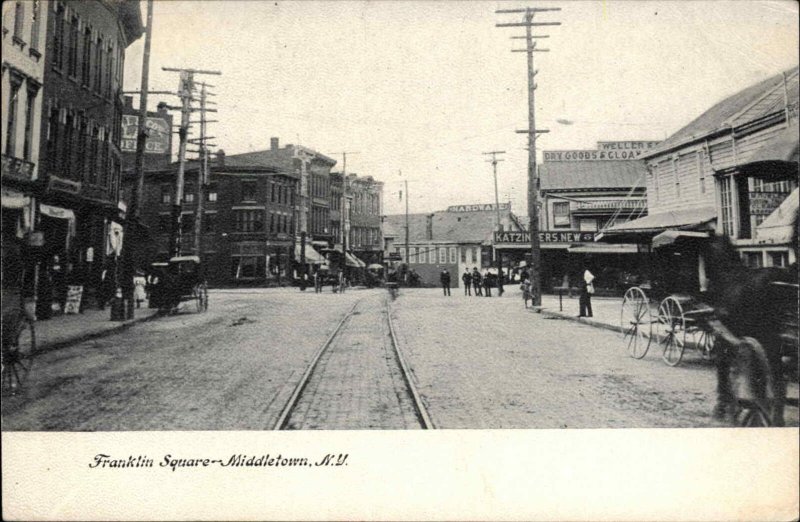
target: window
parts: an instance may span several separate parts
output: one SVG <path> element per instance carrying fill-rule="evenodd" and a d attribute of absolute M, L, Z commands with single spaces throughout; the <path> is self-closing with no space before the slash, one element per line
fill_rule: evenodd
<path fill-rule="evenodd" d="M 745 265 L 750 268 L 762 268 L 762 256 L 761 252 L 742 252 L 742 258 Z"/>
<path fill-rule="evenodd" d="M 62 172 L 66 173 L 68 178 L 70 173 L 69 171 L 71 163 L 71 155 L 74 133 L 73 114 L 67 114 L 64 130 L 64 138 L 61 147 L 61 162 Z"/>
<path fill-rule="evenodd" d="M 784 267 L 788 266 L 788 252 L 779 252 L 769 252 L 769 259 L 771 266 L 776 267 Z"/>
<path fill-rule="evenodd" d="M 409 250 L 409 264 L 414 263 L 419 263 L 420 261 L 417 254 L 418 250 L 417 247 L 410 247 Z"/>
<path fill-rule="evenodd" d="M 263 231 L 263 211 L 259 209 L 246 209 L 242 210 L 234 210 L 234 230 L 237 232 L 259 232 Z"/>
<path fill-rule="evenodd" d="M 37 89 L 33 88 L 29 85 L 27 91 L 27 95 L 25 115 L 25 128 L 23 154 L 23 159 L 30 161 L 31 157 L 31 151 L 33 135 L 34 111 L 35 101 L 37 94 Z"/>
<path fill-rule="evenodd" d="M 705 169 L 706 157 L 704 149 L 697 152 L 697 167 L 699 175 L 699 189 L 701 194 L 705 194 L 706 190 Z"/>
<path fill-rule="evenodd" d="M 467 248 L 461 248 L 461 263 L 464 264 L 467 262 Z"/>
<path fill-rule="evenodd" d="M 184 203 L 193 203 L 195 199 L 195 188 L 193 183 L 186 183 L 184 190 Z"/>
<path fill-rule="evenodd" d="M 256 193 L 257 187 L 255 181 L 243 181 L 241 184 L 242 201 L 256 201 Z"/>
<path fill-rule="evenodd" d="M 183 213 L 181 216 L 181 227 L 182 235 L 186 236 L 193 233 L 194 229 L 194 220 L 195 216 L 191 213 Z"/>
<path fill-rule="evenodd" d="M 41 18 L 41 0 L 34 0 L 32 4 L 32 22 L 31 31 L 30 48 L 32 52 L 38 49 Z"/>
<path fill-rule="evenodd" d="M 14 157 L 16 155 L 15 151 L 16 145 L 16 127 L 18 107 L 18 99 L 22 81 L 22 77 L 12 72 L 10 76 L 11 85 L 11 89 L 8 112 L 6 139 L 6 155 Z"/>
<path fill-rule="evenodd" d="M 105 80 L 105 90 L 104 95 L 108 98 L 112 97 L 113 93 L 113 82 L 115 66 L 114 49 L 113 43 L 109 43 L 107 48 L 105 70 L 106 79 Z"/>
<path fill-rule="evenodd" d="M 206 196 L 206 200 L 210 202 L 216 202 L 217 200 L 217 189 L 216 185 L 209 185 L 207 188 Z"/>
<path fill-rule="evenodd" d="M 733 209 L 733 184 L 731 176 L 728 176 L 720 179 L 721 222 L 722 221 L 723 234 L 724 234 L 730 237 L 735 237 Z"/>
<path fill-rule="evenodd" d="M 15 41 L 20 42 L 22 41 L 22 36 L 24 17 L 24 6 L 22 1 L 17 1 L 15 5 L 15 13 L 14 32 L 13 37 Z"/>
<path fill-rule="evenodd" d="M 171 202 L 171 187 L 168 185 L 162 185 L 161 188 L 161 203 L 164 204 L 170 204 Z"/>
<path fill-rule="evenodd" d="M 53 44 L 53 66 L 58 69 L 63 68 L 63 55 L 65 15 L 65 6 L 59 3 L 56 7 L 56 13 L 54 21 Z"/>
<path fill-rule="evenodd" d="M 579 230 L 588 232 L 593 231 L 598 231 L 598 224 L 597 219 L 593 218 L 583 218 L 579 220 Z"/>
<path fill-rule="evenodd" d="M 76 179 L 80 179 L 87 182 L 89 181 L 89 166 L 87 162 L 88 158 L 87 149 L 89 145 L 88 124 L 87 119 L 82 117 L 78 134 L 78 146 L 77 150 L 78 164 L 78 171 L 76 175 Z"/>
<path fill-rule="evenodd" d="M 92 32 L 90 27 L 86 27 L 84 32 L 81 81 L 82 85 L 87 86 L 91 85 L 91 62 L 92 40 Z"/>
<path fill-rule="evenodd" d="M 455 247 L 450 247 L 449 250 L 449 261 L 452 265 L 453 264 L 457 263 L 457 251 Z"/>
<path fill-rule="evenodd" d="M 95 43 L 94 77 L 94 83 L 93 87 L 94 91 L 100 94 L 102 89 L 103 52 L 103 39 L 99 35 Z"/>
<path fill-rule="evenodd" d="M 447 263 L 447 249 L 443 247 L 437 247 L 438 255 L 438 260 L 440 264 L 444 264 Z"/>
<path fill-rule="evenodd" d="M 203 228 L 204 233 L 211 233 L 216 232 L 216 227 L 217 217 L 215 213 L 204 213 Z"/>
<path fill-rule="evenodd" d="M 68 43 L 68 75 L 72 77 L 77 77 L 78 46 L 79 34 L 79 24 L 77 16 L 72 16 L 69 30 L 70 32 Z"/>
<path fill-rule="evenodd" d="M 570 206 L 569 202 L 554 202 L 553 207 L 554 227 L 570 227 Z"/>
<path fill-rule="evenodd" d="M 265 277 L 266 271 L 266 257 L 262 255 L 260 256 L 252 256 L 232 257 L 232 264 L 231 275 L 234 280 L 249 279 L 255 279 L 261 277 Z"/>

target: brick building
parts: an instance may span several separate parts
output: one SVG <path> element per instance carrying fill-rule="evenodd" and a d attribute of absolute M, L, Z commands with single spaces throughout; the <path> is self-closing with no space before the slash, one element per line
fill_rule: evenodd
<path fill-rule="evenodd" d="M 71 265 L 84 276 L 84 285 L 91 290 L 97 286 L 102 271 L 111 267 L 106 257 L 109 222 L 121 219 L 118 204 L 121 165 L 120 138 L 123 102 L 122 91 L 125 49 L 143 34 L 139 0 L 91 1 L 50 1 L 47 5 L 43 106 L 40 134 L 39 175 L 41 194 L 37 222 L 44 235 L 39 303 L 46 316 L 50 297 L 50 274 Z"/>
<path fill-rule="evenodd" d="M 348 174 L 347 179 L 347 194 L 350 199 L 348 249 L 359 259 L 366 264 L 380 264 L 383 260 L 382 211 L 383 183 L 375 180 L 370 176 L 360 178 L 354 174 Z"/>
<path fill-rule="evenodd" d="M 209 183 L 205 190 L 204 214 L 202 223 L 201 256 L 210 285 L 218 286 L 244 285 L 255 286 L 286 284 L 291 282 L 293 269 L 292 261 L 300 247 L 294 239 L 297 177 L 269 166 L 245 166 L 229 165 L 225 156 L 221 161 L 210 165 Z M 176 167 L 146 173 L 142 215 L 142 220 L 150 229 L 154 242 L 148 255 L 150 259 L 167 260 Z M 188 164 L 185 171 L 185 188 L 182 206 L 182 254 L 193 254 L 196 187 L 199 169 L 196 165 Z M 305 254 L 310 262 L 321 262 L 321 256 L 308 244 Z M 135 176 L 128 174 L 125 179 L 125 195 L 129 197 Z"/>

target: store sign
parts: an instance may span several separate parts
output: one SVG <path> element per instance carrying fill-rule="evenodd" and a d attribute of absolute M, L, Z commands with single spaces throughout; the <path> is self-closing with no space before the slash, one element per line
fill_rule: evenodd
<path fill-rule="evenodd" d="M 749 192 L 749 199 L 750 215 L 760 215 L 767 216 L 773 213 L 785 199 L 789 194 L 785 192 Z"/>
<path fill-rule="evenodd" d="M 145 144 L 145 152 L 149 154 L 167 154 L 171 152 L 169 150 L 171 129 L 167 120 L 163 118 L 147 117 L 145 125 L 147 133 L 147 138 Z M 138 116 L 134 115 L 123 115 L 122 126 L 121 148 L 122 152 L 136 152 L 138 128 Z"/>
<path fill-rule="evenodd" d="M 587 161 L 609 161 L 634 160 L 640 157 L 646 151 L 643 149 L 639 150 L 567 150 L 543 151 L 543 158 L 545 162 L 564 162 Z"/>
<path fill-rule="evenodd" d="M 79 194 L 81 190 L 81 182 L 74 181 L 61 178 L 51 175 L 48 184 L 48 190 L 53 191 L 64 192 L 72 194 Z"/>
<path fill-rule="evenodd" d="M 472 205 L 457 205 L 451 206 L 447 208 L 447 212 L 466 212 L 489 211 L 495 211 L 498 207 L 497 205 L 493 204 L 474 204 Z M 510 204 L 506 202 L 507 203 L 499 203 L 499 209 L 502 210 L 510 210 Z"/>
<path fill-rule="evenodd" d="M 577 231 L 571 230 L 569 231 L 539 231 L 539 237 L 540 243 L 567 243 L 590 242 L 594 241 L 595 232 Z M 529 232 L 494 232 L 494 243 L 530 244 L 531 237 Z"/>
<path fill-rule="evenodd" d="M 636 150 L 643 151 L 654 148 L 661 142 L 657 141 L 599 141 L 597 144 L 597 149 L 605 151 L 620 150 Z"/>

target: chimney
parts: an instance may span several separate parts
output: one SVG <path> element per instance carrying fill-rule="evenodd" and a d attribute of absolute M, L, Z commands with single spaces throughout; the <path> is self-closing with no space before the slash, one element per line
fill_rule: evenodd
<path fill-rule="evenodd" d="M 429 240 L 433 240 L 433 222 L 434 214 L 428 214 L 430 215 L 426 215 L 426 239 Z"/>
<path fill-rule="evenodd" d="M 270 141 L 270 147 L 272 151 L 275 151 L 279 149 L 279 138 L 277 137 L 272 137 Z"/>
<path fill-rule="evenodd" d="M 225 153 L 223 149 L 219 149 L 216 154 L 217 164 L 218 166 L 223 167 L 225 166 Z"/>

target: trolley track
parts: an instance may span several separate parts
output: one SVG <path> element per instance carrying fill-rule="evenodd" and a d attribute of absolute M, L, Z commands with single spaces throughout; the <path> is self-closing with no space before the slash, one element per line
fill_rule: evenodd
<path fill-rule="evenodd" d="M 341 319 L 326 340 L 315 353 L 273 426 L 273 430 L 297 429 L 298 423 L 292 416 L 302 416 L 299 406 L 302 402 L 306 402 L 306 411 L 309 407 L 308 403 L 317 400 L 315 396 L 316 391 L 310 389 L 309 384 L 315 380 L 316 388 L 320 388 L 320 380 L 341 378 L 329 368 L 331 359 L 336 356 L 337 349 L 343 351 L 354 348 L 347 344 L 347 337 L 359 329 L 359 325 L 352 325 L 353 318 L 363 314 L 358 309 L 369 297 L 358 299 Z M 391 317 L 391 309 L 387 298 L 383 298 L 380 313 L 382 324 L 373 325 L 373 330 L 380 330 L 380 335 L 389 341 L 394 368 L 382 369 L 383 373 L 400 374 L 403 390 L 399 390 L 396 384 L 392 386 L 400 404 L 380 404 L 378 409 L 385 410 L 399 408 L 407 410 L 396 412 L 401 416 L 412 415 L 421 429 L 433 429 L 434 427 L 415 385 L 408 365 L 402 353 Z M 338 393 L 335 399 L 338 405 L 355 409 L 364 408 L 362 397 L 351 397 L 351 403 L 347 404 L 348 398 Z M 360 348 L 375 351 L 380 350 L 372 338 L 368 346 Z M 380 379 L 392 380 L 388 376 L 382 375 L 369 380 L 370 385 Z M 365 429 L 369 426 L 359 426 L 352 429 Z M 361 391 L 358 385 L 354 383 L 353 386 Z M 325 365 L 319 363 L 326 358 Z M 360 327 L 363 331 L 363 318 Z M 413 412 L 408 411 L 409 405 Z M 371 313 L 376 313 L 372 308 Z"/>

